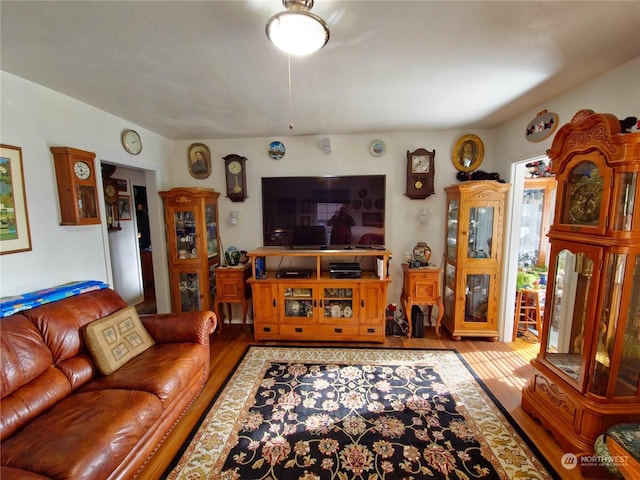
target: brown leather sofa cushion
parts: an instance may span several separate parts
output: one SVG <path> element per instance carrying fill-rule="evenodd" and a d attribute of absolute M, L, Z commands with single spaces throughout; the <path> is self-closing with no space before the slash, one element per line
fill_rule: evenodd
<path fill-rule="evenodd" d="M 105 478 L 117 467 L 159 417 L 163 408 L 157 397 L 146 392 L 121 390 L 105 390 L 75 394 L 61 401 L 48 412 L 35 419 L 2 444 L 2 465 L 38 473 L 53 479 L 65 478 L 77 480 Z"/>
<path fill-rule="evenodd" d="M 134 389 L 148 392 L 157 396 L 165 408 L 172 403 L 183 391 L 193 378 L 201 374 L 208 362 L 209 353 L 199 345 L 193 344 L 157 344 L 136 357 L 110 375 L 98 377 L 83 388 L 83 391 L 93 391 L 105 389 Z"/>
<path fill-rule="evenodd" d="M 52 355 L 36 328 L 25 316 L 18 314 L 0 320 L 0 327 L 2 334 L 0 341 L 0 396 L 2 403 L 0 410 L 0 439 L 3 440 L 12 434 L 22 425 L 46 410 L 69 394 L 72 388 L 64 375 L 54 367 Z"/>

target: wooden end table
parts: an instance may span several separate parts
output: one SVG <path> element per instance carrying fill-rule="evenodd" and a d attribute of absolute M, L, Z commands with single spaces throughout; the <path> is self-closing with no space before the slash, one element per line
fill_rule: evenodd
<path fill-rule="evenodd" d="M 408 335 L 410 339 L 412 335 L 412 325 L 411 310 L 413 305 L 429 305 L 430 309 L 435 304 L 438 308 L 438 315 L 436 320 L 435 331 L 438 338 L 440 338 L 440 327 L 444 312 L 444 308 L 441 293 L 441 276 L 443 269 L 436 267 L 431 267 L 409 268 L 408 263 L 403 263 L 404 278 L 401 296 L 401 303 L 408 320 Z"/>
<path fill-rule="evenodd" d="M 219 310 L 220 303 L 227 304 L 228 317 L 230 323 L 232 318 L 231 309 L 231 303 L 238 303 L 242 304 L 243 314 L 243 329 L 246 325 L 246 321 L 248 309 L 248 303 L 247 299 L 251 297 L 251 291 L 247 279 L 252 276 L 251 265 L 247 263 L 239 266 L 222 266 L 215 268 L 216 294 L 213 307 L 215 313 L 221 315 L 221 321 L 218 322 L 219 328 L 218 332 L 221 332 L 225 317 L 223 308 Z"/>

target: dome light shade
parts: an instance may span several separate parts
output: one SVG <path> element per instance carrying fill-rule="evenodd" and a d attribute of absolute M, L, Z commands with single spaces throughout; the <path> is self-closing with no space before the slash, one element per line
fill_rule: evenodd
<path fill-rule="evenodd" d="M 270 41 L 278 48 L 292 55 L 303 56 L 314 52 L 322 48 L 329 41 L 329 29 L 325 22 L 318 16 L 308 11 L 313 5 L 313 0 L 282 0 L 287 10 L 276 14 L 269 19 L 266 26 L 266 34 Z"/>

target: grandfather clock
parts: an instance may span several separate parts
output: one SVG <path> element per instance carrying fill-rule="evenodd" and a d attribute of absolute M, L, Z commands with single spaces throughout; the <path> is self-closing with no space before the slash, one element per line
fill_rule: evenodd
<path fill-rule="evenodd" d="M 548 282 L 539 354 L 532 362 L 532 375 L 522 394 L 522 408 L 541 421 L 566 451 L 581 455 L 592 454 L 596 438 L 614 424 L 640 422 L 640 133 L 621 133 L 620 123 L 615 116 L 582 109 L 557 132 L 549 152 L 552 173 L 556 173 L 557 189 L 554 221 L 548 235 L 551 246 Z"/>

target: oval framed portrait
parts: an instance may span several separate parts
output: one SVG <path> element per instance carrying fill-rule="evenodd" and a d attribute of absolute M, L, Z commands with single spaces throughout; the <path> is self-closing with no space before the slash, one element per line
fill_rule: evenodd
<path fill-rule="evenodd" d="M 459 138 L 455 144 L 452 153 L 452 163 L 457 170 L 464 172 L 471 172 L 476 170 L 482 163 L 484 156 L 484 145 L 482 141 L 478 136 L 471 134 L 466 134 Z"/>
<path fill-rule="evenodd" d="M 189 146 L 187 159 L 189 172 L 191 176 L 197 179 L 204 179 L 209 177 L 211 173 L 211 163 L 210 150 L 205 144 L 199 143 L 194 143 Z"/>

